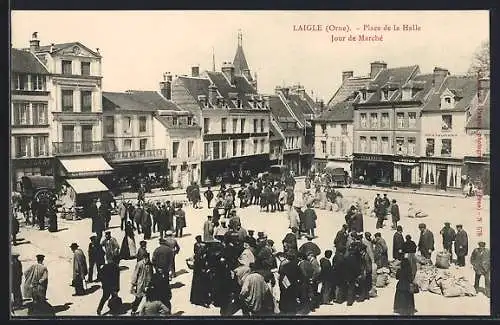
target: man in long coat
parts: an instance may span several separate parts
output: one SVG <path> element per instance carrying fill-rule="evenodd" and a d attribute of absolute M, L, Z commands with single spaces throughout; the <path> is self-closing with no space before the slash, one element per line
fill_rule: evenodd
<path fill-rule="evenodd" d="M 337 251 L 338 250 L 343 248 L 347 248 L 346 243 L 347 245 L 348 232 L 348 228 L 347 224 L 343 224 L 342 227 L 342 229 L 338 231 L 334 240 L 334 245 Z"/>
<path fill-rule="evenodd" d="M 156 269 L 160 268 L 167 272 L 171 269 L 171 265 L 173 260 L 174 254 L 173 250 L 167 245 L 165 239 L 161 238 L 159 239 L 160 246 L 155 249 L 152 256 L 152 262 L 155 268 Z"/>
<path fill-rule="evenodd" d="M 403 248 L 405 240 L 404 241 L 403 233 L 402 235 L 403 230 L 402 226 L 398 225 L 394 234 L 393 239 L 393 259 L 396 260 L 402 260 L 402 259 L 404 255 Z"/>
<path fill-rule="evenodd" d="M 36 256 L 37 262 L 29 267 L 24 273 L 25 279 L 23 290 L 23 294 L 25 298 L 32 298 L 34 302 L 41 302 L 46 300 L 46 293 L 48 285 L 48 269 L 43 263 L 45 256 L 41 254 Z"/>
<path fill-rule="evenodd" d="M 120 247 L 117 241 L 114 237 L 111 236 L 111 232 L 110 231 L 106 231 L 105 233 L 105 237 L 102 242 L 101 244 L 103 247 L 105 252 L 106 262 L 112 260 L 116 263 L 118 264 L 119 262 L 119 255 Z"/>
<path fill-rule="evenodd" d="M 13 307 L 20 307 L 23 302 L 23 298 L 21 288 L 23 272 L 22 269 L 22 265 L 18 258 L 20 253 L 14 253 L 14 251 L 11 255 L 11 274 L 12 272 L 11 282 L 13 298 Z"/>
<path fill-rule="evenodd" d="M 426 224 L 422 223 L 420 225 L 419 223 L 420 236 L 418 244 L 418 249 L 423 257 L 430 259 L 431 255 L 434 250 L 434 237 L 432 232 L 426 228 Z"/>
<path fill-rule="evenodd" d="M 309 204 L 304 212 L 304 227 L 307 235 L 309 235 L 313 237 L 315 237 L 314 229 L 316 228 L 316 224 L 317 216 L 315 212 L 312 208 Z"/>
<path fill-rule="evenodd" d="M 89 267 L 88 270 L 88 282 L 93 282 L 93 275 L 94 265 L 97 269 L 97 274 L 101 266 L 105 264 L 105 254 L 102 246 L 100 242 L 99 242 L 95 233 L 90 236 L 90 242 L 88 248 Z"/>
<path fill-rule="evenodd" d="M 468 237 L 467 233 L 464 229 L 463 231 L 463 227 L 461 224 L 457 225 L 456 224 L 457 232 L 455 238 L 455 253 L 457 256 L 457 265 L 462 267 L 465 266 L 465 257 L 468 253 Z"/>
<path fill-rule="evenodd" d="M 87 264 L 85 256 L 83 252 L 76 243 L 72 243 L 70 247 L 73 253 L 73 269 L 72 284 L 75 289 L 75 296 L 85 295 L 84 285 L 85 277 L 87 276 L 88 272 Z"/>
<path fill-rule="evenodd" d="M 146 290 L 150 283 L 153 275 L 153 266 L 150 260 L 149 253 L 146 253 L 142 259 L 138 261 L 135 267 L 134 271 L 132 275 L 131 286 L 131 293 L 135 295 L 135 299 L 132 303 L 132 313 L 135 313 L 140 303 L 146 292 Z"/>
<path fill-rule="evenodd" d="M 450 223 L 449 222 L 445 222 L 443 227 L 440 232 L 440 233 L 442 237 L 443 245 L 444 250 L 448 252 L 450 256 L 450 262 L 452 261 L 452 257 L 453 255 L 452 250 L 453 242 L 455 239 L 456 234 L 454 229 L 450 227 Z"/>
<path fill-rule="evenodd" d="M 351 230 L 356 232 L 358 233 L 362 233 L 364 229 L 363 222 L 363 216 L 361 212 L 361 211 L 356 208 L 355 209 L 354 214 L 351 220 Z"/>
<path fill-rule="evenodd" d="M 120 229 L 123 230 L 124 230 L 124 228 L 128 219 L 128 211 L 127 204 L 123 199 L 120 202 L 119 206 L 118 204 L 118 213 L 120 216 L 121 221 L 120 225 Z"/>
<path fill-rule="evenodd" d="M 397 227 L 397 223 L 399 222 L 400 218 L 400 214 L 399 207 L 395 199 L 392 200 L 391 209 L 390 207 L 391 211 L 392 225 L 392 229 L 396 229 Z"/>
<path fill-rule="evenodd" d="M 487 296 L 490 297 L 490 275 L 491 271 L 490 262 L 490 250 L 484 247 L 487 245 L 482 241 L 478 243 L 478 247 L 473 250 L 470 260 L 474 270 L 475 274 L 474 286 L 477 292 L 479 288 L 479 282 L 482 275 L 485 279 L 485 291 Z"/>
<path fill-rule="evenodd" d="M 142 226 L 143 222 L 142 220 L 144 215 L 144 210 L 141 204 L 139 203 L 137 203 L 135 210 L 134 208 L 133 217 L 133 221 L 135 224 L 135 225 L 139 235 L 140 234 L 143 232 Z"/>
<path fill-rule="evenodd" d="M 377 233 L 374 235 L 375 239 L 374 250 L 374 254 L 375 260 L 373 261 L 377 264 L 377 268 L 387 267 L 388 265 L 388 248 L 386 243 L 384 239 L 382 238 L 380 233 Z"/>
<path fill-rule="evenodd" d="M 146 209 L 142 209 L 142 212 L 141 225 L 144 236 L 144 240 L 146 240 L 151 239 L 152 229 L 152 225 L 151 210 L 149 207 L 146 211 Z"/>
<path fill-rule="evenodd" d="M 105 228 L 105 221 L 101 214 L 100 215 L 99 210 L 96 204 L 96 201 L 92 201 L 88 209 L 88 213 L 92 219 L 92 232 L 96 233 L 98 241 L 99 240 L 100 241 L 102 237 L 102 234 Z"/>
<path fill-rule="evenodd" d="M 176 271 L 176 267 L 175 258 L 178 253 L 179 253 L 180 249 L 180 247 L 177 241 L 173 236 L 173 232 L 169 231 L 167 231 L 167 235 L 165 239 L 165 245 L 166 245 L 172 249 L 173 253 L 173 255 L 171 267 L 171 277 L 175 277 Z M 168 270 L 163 270 L 166 271 L 170 271 Z"/>
<path fill-rule="evenodd" d="M 203 228 L 203 240 L 204 242 L 213 240 L 214 230 L 214 225 L 212 221 L 212 216 L 208 214 L 207 219 L 204 223 Z"/>

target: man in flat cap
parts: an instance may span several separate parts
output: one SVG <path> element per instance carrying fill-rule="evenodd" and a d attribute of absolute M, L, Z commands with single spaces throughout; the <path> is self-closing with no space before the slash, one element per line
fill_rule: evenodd
<path fill-rule="evenodd" d="M 442 237 L 443 245 L 443 249 L 450 254 L 450 262 L 452 262 L 452 258 L 453 254 L 452 251 L 453 241 L 455 241 L 455 237 L 456 235 L 455 230 L 451 227 L 450 226 L 450 222 L 445 222 L 443 227 L 440 232 L 440 233 Z"/>
<path fill-rule="evenodd" d="M 88 270 L 88 283 L 93 282 L 93 274 L 94 266 L 98 267 L 96 272 L 97 274 L 101 266 L 105 264 L 105 254 L 102 245 L 99 243 L 97 234 L 93 233 L 90 237 L 90 242 L 88 248 L 89 267 Z"/>
<path fill-rule="evenodd" d="M 425 227 L 427 226 L 423 223 L 420 223 L 418 227 L 419 227 L 420 232 L 420 236 L 418 245 L 418 249 L 423 257 L 430 259 L 433 251 L 434 251 L 434 237 L 432 232 Z"/>
<path fill-rule="evenodd" d="M 48 283 L 48 269 L 43 263 L 45 256 L 41 254 L 36 255 L 37 262 L 29 267 L 24 273 L 25 279 L 23 290 L 24 298 L 32 298 L 34 303 L 45 301 L 46 299 L 46 294 Z"/>
<path fill-rule="evenodd" d="M 75 289 L 75 296 L 80 296 L 85 294 L 84 285 L 85 276 L 87 276 L 88 270 L 85 256 L 83 252 L 79 247 L 77 243 L 72 243 L 70 247 L 73 253 L 73 270 L 72 285 Z"/>
<path fill-rule="evenodd" d="M 465 265 L 465 256 L 467 256 L 468 252 L 468 237 L 467 233 L 463 228 L 462 224 L 458 224 L 457 226 L 456 224 L 457 232 L 455 238 L 455 253 L 457 256 L 457 266 L 464 267 Z"/>
<path fill-rule="evenodd" d="M 485 279 L 485 290 L 486 296 L 490 297 L 490 274 L 491 270 L 490 265 L 490 250 L 486 248 L 486 242 L 482 241 L 478 243 L 478 247 L 473 250 L 470 261 L 472 265 L 475 272 L 474 286 L 477 293 L 479 289 L 479 282 L 482 275 Z"/>
<path fill-rule="evenodd" d="M 13 299 L 13 307 L 16 308 L 21 307 L 23 302 L 23 298 L 21 290 L 22 278 L 23 273 L 22 269 L 22 265 L 18 258 L 20 254 L 16 252 L 12 252 L 11 257 L 11 271 L 12 275 L 11 279 L 11 283 Z"/>

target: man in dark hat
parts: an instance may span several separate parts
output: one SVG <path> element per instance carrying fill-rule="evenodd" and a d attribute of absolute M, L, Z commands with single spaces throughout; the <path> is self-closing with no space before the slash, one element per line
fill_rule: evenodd
<path fill-rule="evenodd" d="M 98 278 L 101 282 L 102 296 L 99 302 L 97 310 L 97 315 L 101 315 L 101 313 L 105 303 L 112 297 L 116 297 L 119 291 L 120 287 L 120 274 L 119 267 L 117 262 L 113 260 L 114 256 L 111 257 L 107 262 L 100 270 L 98 274 Z"/>
<path fill-rule="evenodd" d="M 106 261 L 111 260 L 112 260 L 116 263 L 119 263 L 119 255 L 120 247 L 117 241 L 114 237 L 111 236 L 111 232 L 109 230 L 105 232 L 105 237 L 102 242 L 101 245 L 103 246 L 105 253 Z"/>
<path fill-rule="evenodd" d="M 160 246 L 154 250 L 152 258 L 152 262 L 155 268 L 156 269 L 160 268 L 166 272 L 170 272 L 172 261 L 173 263 L 174 254 L 173 250 L 167 245 L 165 239 L 161 238 L 159 240 Z"/>
<path fill-rule="evenodd" d="M 348 235 L 348 226 L 347 224 L 343 224 L 341 229 L 338 231 L 334 240 L 334 245 L 337 251 L 340 247 L 346 247 Z"/>
<path fill-rule="evenodd" d="M 378 192 L 374 201 L 374 211 L 377 219 L 376 228 L 376 229 L 383 228 L 383 223 L 385 218 L 384 207 L 383 201 Z"/>
<path fill-rule="evenodd" d="M 73 253 L 73 270 L 72 285 L 75 289 L 75 296 L 80 296 L 85 294 L 84 285 L 85 276 L 88 274 L 88 270 L 85 256 L 83 252 L 76 243 L 72 243 L 70 247 Z"/>
<path fill-rule="evenodd" d="M 140 246 L 138 250 L 136 255 L 137 261 L 138 262 L 142 260 L 146 255 L 147 254 L 149 254 L 147 250 L 147 243 L 145 240 L 141 240 L 143 241 L 140 241 L 139 246 Z"/>
<path fill-rule="evenodd" d="M 393 259 L 396 260 L 402 260 L 403 256 L 404 256 L 403 249 L 404 243 L 405 241 L 403 235 L 403 230 L 402 226 L 398 225 L 396 228 L 396 231 L 393 236 Z"/>
<path fill-rule="evenodd" d="M 21 288 L 23 271 L 22 270 L 22 265 L 18 258 L 20 254 L 16 252 L 12 252 L 11 257 L 11 271 L 12 275 L 11 279 L 11 283 L 13 299 L 13 307 L 16 308 L 21 307 L 23 303 L 23 298 Z"/>
<path fill-rule="evenodd" d="M 391 209 L 392 227 L 392 229 L 397 229 L 397 223 L 399 222 L 400 218 L 400 214 L 399 207 L 395 199 L 392 200 Z"/>
<path fill-rule="evenodd" d="M 425 227 L 427 226 L 423 223 L 420 223 L 418 227 L 419 227 L 420 232 L 420 236 L 418 245 L 418 249 L 423 257 L 430 259 L 433 251 L 434 251 L 434 237 L 432 232 Z"/>
<path fill-rule="evenodd" d="M 444 250 L 449 253 L 450 257 L 450 263 L 452 260 L 453 255 L 452 250 L 453 242 L 455 239 L 456 235 L 455 230 L 451 227 L 450 226 L 450 222 L 445 222 L 443 227 L 440 232 L 441 236 L 442 236 L 443 246 Z"/>
<path fill-rule="evenodd" d="M 477 293 L 479 289 L 479 282 L 482 275 L 485 279 L 485 293 L 488 298 L 490 295 L 490 275 L 491 271 L 490 262 L 490 250 L 486 248 L 486 244 L 483 240 L 478 243 L 478 247 L 473 250 L 470 261 L 472 265 L 475 272 L 474 286 Z"/>
<path fill-rule="evenodd" d="M 389 198 L 387 197 L 387 193 L 384 193 L 383 196 L 382 200 L 382 204 L 384 208 L 384 216 L 388 214 L 390 205 L 391 205 Z"/>
<path fill-rule="evenodd" d="M 175 258 L 178 253 L 179 253 L 180 249 L 180 247 L 176 239 L 173 235 L 174 235 L 172 231 L 167 231 L 165 241 L 165 245 L 166 245 L 172 249 L 173 253 L 171 268 L 170 270 L 164 269 L 165 272 L 170 271 L 171 273 L 171 278 L 176 276 L 176 267 Z"/>
<path fill-rule="evenodd" d="M 204 193 L 204 195 L 206 199 L 208 204 L 208 208 L 210 209 L 211 208 L 210 206 L 211 202 L 214 197 L 214 195 L 212 191 L 210 186 L 209 185 L 207 189 Z"/>
<path fill-rule="evenodd" d="M 105 254 L 103 248 L 98 240 L 97 234 L 93 233 L 90 237 L 90 242 L 88 248 L 89 267 L 88 272 L 88 282 L 93 282 L 93 274 L 94 266 L 96 266 L 98 272 L 101 266 L 105 264 Z"/>
<path fill-rule="evenodd" d="M 46 294 L 48 283 L 48 272 L 47 268 L 43 263 L 45 256 L 41 254 L 36 255 L 37 262 L 29 267 L 24 273 L 25 279 L 23 288 L 23 292 L 24 298 L 32 298 L 35 303 L 40 302 L 46 301 Z"/>
<path fill-rule="evenodd" d="M 461 224 L 457 224 L 459 225 L 456 225 L 457 231 L 455 238 L 455 253 L 457 256 L 457 265 L 462 267 L 465 266 L 465 257 L 468 253 L 468 237 L 467 233 L 464 229 L 463 231 L 463 227 Z"/>
<path fill-rule="evenodd" d="M 321 271 L 320 274 L 319 279 L 321 283 L 321 304 L 330 304 L 332 297 L 332 264 L 330 260 L 333 254 L 332 250 L 326 250 L 324 254 L 326 254 L 320 260 L 320 267 Z"/>

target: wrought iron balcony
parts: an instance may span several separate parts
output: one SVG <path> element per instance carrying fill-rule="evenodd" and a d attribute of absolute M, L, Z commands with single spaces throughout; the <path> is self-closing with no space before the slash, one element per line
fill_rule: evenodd
<path fill-rule="evenodd" d="M 166 149 L 152 149 L 148 150 L 123 151 L 106 152 L 105 157 L 108 161 L 115 162 L 127 161 L 138 160 L 147 160 L 162 159 L 166 159 Z"/>
<path fill-rule="evenodd" d="M 86 142 L 53 142 L 53 155 L 79 155 L 93 153 L 103 153 L 108 150 L 107 143 L 109 142 L 105 141 L 90 141 Z"/>

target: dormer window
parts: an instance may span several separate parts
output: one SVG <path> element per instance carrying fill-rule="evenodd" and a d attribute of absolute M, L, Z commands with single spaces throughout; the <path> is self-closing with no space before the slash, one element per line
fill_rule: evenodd
<path fill-rule="evenodd" d="M 456 96 L 454 92 L 448 89 L 446 89 L 441 96 L 441 106 L 440 104 L 441 109 L 451 109 L 455 108 Z"/>
<path fill-rule="evenodd" d="M 242 101 L 239 99 L 236 100 L 236 105 L 238 108 L 242 108 Z"/>
<path fill-rule="evenodd" d="M 366 101 L 367 97 L 367 93 L 366 90 L 362 90 L 364 91 L 361 91 L 362 96 L 362 100 L 365 101 Z"/>
<path fill-rule="evenodd" d="M 387 89 L 383 89 L 382 92 L 382 99 L 386 101 L 389 99 L 389 90 Z"/>
<path fill-rule="evenodd" d="M 447 104 L 451 104 L 451 97 L 445 97 L 444 99 Z"/>

